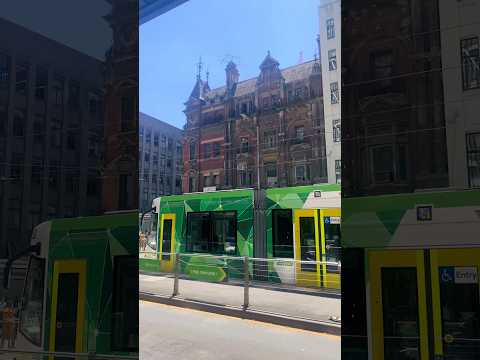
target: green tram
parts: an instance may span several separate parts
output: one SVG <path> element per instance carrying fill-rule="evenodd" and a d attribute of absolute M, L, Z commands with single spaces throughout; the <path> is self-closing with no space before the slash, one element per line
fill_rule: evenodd
<path fill-rule="evenodd" d="M 17 350 L 77 353 L 95 353 L 99 355 L 138 357 L 138 212 L 127 212 L 100 216 L 52 220 L 41 224 L 33 229 L 30 248 L 22 255 L 29 255 L 29 264 L 26 277 L 19 316 L 19 331 L 16 343 Z M 25 355 L 29 360 L 33 355 Z"/>
<path fill-rule="evenodd" d="M 157 232 L 157 250 L 160 255 L 154 259 L 140 258 L 140 269 L 147 271 L 172 272 L 174 265 L 174 253 L 182 253 L 181 272 L 191 277 L 216 281 L 243 276 L 242 261 L 239 257 L 248 257 L 258 259 L 267 259 L 262 269 L 251 269 L 253 275 L 256 279 L 314 287 L 340 288 L 340 184 L 321 184 L 317 185 L 260 190 L 244 189 L 166 196 L 153 200 Z M 229 256 L 226 258 L 213 259 L 200 254 Z"/>
<path fill-rule="evenodd" d="M 480 260 L 480 191 L 436 191 L 404 194 L 375 196 L 343 199 L 342 230 L 342 246 L 346 263 L 343 274 L 349 281 L 349 294 L 365 305 L 355 317 L 366 320 L 365 331 L 367 343 L 360 346 L 368 351 L 368 358 L 376 360 L 391 359 L 454 359 L 467 360 L 480 359 L 480 293 L 479 282 Z M 361 358 L 353 353 L 345 359 Z M 359 279 L 355 283 L 364 284 L 351 291 L 357 286 L 352 279 Z M 348 268 L 355 263 L 355 267 Z"/>

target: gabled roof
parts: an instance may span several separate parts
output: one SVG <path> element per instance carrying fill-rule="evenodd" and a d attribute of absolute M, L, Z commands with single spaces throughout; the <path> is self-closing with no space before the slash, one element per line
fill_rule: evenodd
<path fill-rule="evenodd" d="M 316 60 L 311 60 L 306 62 L 296 65 L 288 67 L 280 71 L 286 83 L 290 83 L 301 80 L 306 79 L 313 73 L 313 68 Z M 257 77 L 249 79 L 238 82 L 236 88 L 235 92 L 234 97 L 238 97 L 246 95 L 255 92 Z M 221 96 L 225 95 L 226 90 L 226 86 L 221 86 L 204 93 L 202 97 L 206 100 L 212 99 L 216 96 Z"/>

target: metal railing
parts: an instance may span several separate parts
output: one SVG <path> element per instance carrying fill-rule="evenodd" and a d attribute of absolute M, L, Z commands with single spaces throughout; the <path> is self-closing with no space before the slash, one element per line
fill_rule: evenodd
<path fill-rule="evenodd" d="M 65 360 L 69 359 L 84 360 L 110 360 L 114 359 L 123 360 L 139 360 L 139 355 L 132 356 L 108 354 L 99 354 L 95 352 L 83 353 L 61 352 L 53 352 L 36 350 L 22 349 L 0 348 L 0 359 L 35 360 L 49 360 L 60 359 Z"/>
<path fill-rule="evenodd" d="M 209 282 L 243 286 L 243 308 L 249 308 L 251 287 L 259 287 L 267 289 L 289 288 L 298 290 L 300 288 L 306 291 L 315 292 L 319 290 L 336 290 L 339 294 L 341 264 L 337 262 L 319 261 L 303 261 L 291 259 L 245 257 L 204 254 L 140 252 L 140 270 L 145 272 L 167 274 L 173 279 L 171 291 L 171 297 L 179 296 L 181 289 L 180 280 L 199 280 Z"/>

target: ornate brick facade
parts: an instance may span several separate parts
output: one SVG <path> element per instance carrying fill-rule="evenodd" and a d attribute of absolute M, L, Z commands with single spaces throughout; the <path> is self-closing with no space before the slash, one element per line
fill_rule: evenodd
<path fill-rule="evenodd" d="M 184 144 L 184 165 L 183 188 L 184 192 L 202 191 L 206 187 L 215 186 L 216 190 L 245 187 L 257 187 L 260 179 L 260 187 L 287 186 L 327 182 L 325 139 L 323 115 L 323 99 L 320 61 L 314 60 L 280 70 L 278 61 L 268 53 L 261 65 L 259 77 L 239 82 L 239 71 L 232 61 L 226 67 L 226 85 L 215 89 L 210 89 L 208 81 L 202 81 L 200 74 L 185 106 L 186 122 Z"/>
<path fill-rule="evenodd" d="M 105 93 L 105 109 L 106 113 L 105 132 L 105 169 L 103 179 L 103 209 L 107 211 L 130 210 L 138 208 L 138 2 L 134 0 L 122 1 L 112 1 L 112 14 L 106 17 L 113 30 L 113 45 L 107 57 Z"/>

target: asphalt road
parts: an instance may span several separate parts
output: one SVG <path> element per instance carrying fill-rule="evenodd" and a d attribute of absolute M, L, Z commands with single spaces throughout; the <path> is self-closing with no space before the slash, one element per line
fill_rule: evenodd
<path fill-rule="evenodd" d="M 264 359 L 287 360 L 327 360 L 340 359 L 340 337 L 279 326 L 203 312 L 141 301 L 139 306 L 140 312 L 140 360 L 253 360 Z"/>

